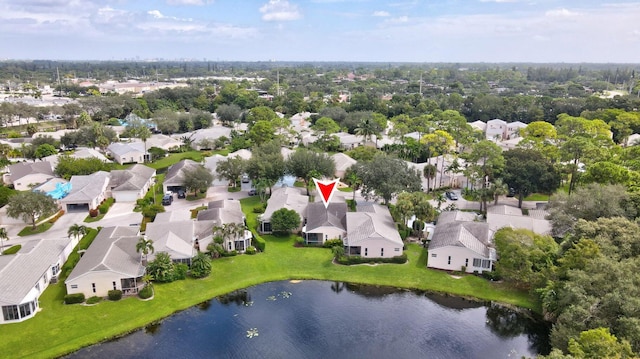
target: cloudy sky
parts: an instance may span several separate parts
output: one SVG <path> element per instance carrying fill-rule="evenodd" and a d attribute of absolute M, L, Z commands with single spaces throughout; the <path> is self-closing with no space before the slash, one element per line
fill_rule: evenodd
<path fill-rule="evenodd" d="M 95 59 L 106 60 L 163 58 L 232 61 L 360 61 L 405 62 L 640 62 L 640 2 L 581 0 L 223 0 L 0 0 L 0 59 Z"/>

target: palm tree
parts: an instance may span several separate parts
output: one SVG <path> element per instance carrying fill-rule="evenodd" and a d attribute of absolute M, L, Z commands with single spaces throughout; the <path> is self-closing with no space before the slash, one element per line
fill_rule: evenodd
<path fill-rule="evenodd" d="M 494 205 L 498 205 L 498 199 L 500 195 L 504 195 L 509 193 L 509 189 L 507 184 L 503 182 L 502 178 L 498 178 L 494 180 L 494 181 L 491 188 L 493 193 L 494 199 Z"/>
<path fill-rule="evenodd" d="M 74 224 L 69 227 L 68 232 L 68 236 L 69 238 L 73 237 L 77 240 L 81 237 L 87 234 L 88 230 L 87 226 L 76 224 Z"/>
<path fill-rule="evenodd" d="M 0 228 L 0 254 L 1 256 L 4 252 L 4 240 L 8 240 L 8 235 L 6 229 L 7 228 Z"/>
<path fill-rule="evenodd" d="M 154 253 L 153 240 L 149 239 L 147 239 L 144 237 L 140 237 L 137 243 L 136 244 L 136 252 L 138 253 L 142 252 L 144 256 L 144 261 L 146 265 L 147 262 L 149 252 L 150 253 Z"/>
<path fill-rule="evenodd" d="M 359 136 L 362 136 L 365 142 L 371 142 L 371 136 L 378 133 L 377 126 L 376 122 L 372 119 L 367 117 L 362 119 L 356 129 L 355 134 Z"/>
<path fill-rule="evenodd" d="M 354 171 L 350 168 L 349 168 L 346 173 L 344 179 L 347 184 L 352 187 L 353 191 L 353 201 L 355 201 L 356 192 L 360 187 L 362 184 L 362 180 L 355 171 Z"/>

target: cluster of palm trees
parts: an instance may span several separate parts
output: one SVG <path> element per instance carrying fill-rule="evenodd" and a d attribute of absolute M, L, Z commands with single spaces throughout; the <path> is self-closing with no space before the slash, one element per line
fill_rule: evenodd
<path fill-rule="evenodd" d="M 3 255 L 4 253 L 4 240 L 8 240 L 8 234 L 6 230 L 6 228 L 0 228 L 0 255 Z"/>

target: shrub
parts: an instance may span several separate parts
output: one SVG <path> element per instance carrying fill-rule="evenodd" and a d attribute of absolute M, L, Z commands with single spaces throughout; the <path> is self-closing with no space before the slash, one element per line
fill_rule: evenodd
<path fill-rule="evenodd" d="M 327 240 L 323 245 L 324 248 L 331 248 L 335 246 L 343 246 L 343 241 L 340 239 L 330 239 L 332 240 Z"/>
<path fill-rule="evenodd" d="M 266 242 L 262 237 L 254 235 L 252 242 L 253 242 L 253 246 L 255 246 L 257 250 L 261 251 L 259 252 L 264 252 L 266 248 Z"/>
<path fill-rule="evenodd" d="M 358 256 L 342 256 L 337 259 L 338 263 L 346 265 L 350 265 L 366 263 L 390 263 L 401 264 L 406 263 L 407 259 L 406 253 L 403 253 L 402 255 L 389 258 L 365 258 Z"/>
<path fill-rule="evenodd" d="M 264 213 L 265 209 L 264 206 L 256 206 L 258 207 L 254 207 L 252 211 L 253 211 L 253 213 L 261 214 Z"/>
<path fill-rule="evenodd" d="M 208 276 L 211 272 L 211 260 L 208 256 L 201 252 L 199 252 L 192 260 L 190 275 L 195 278 L 203 278 Z"/>
<path fill-rule="evenodd" d="M 49 223 L 54 224 L 65 212 L 64 210 L 60 210 L 55 216 L 50 219 L 49 218 Z"/>
<path fill-rule="evenodd" d="M 462 273 L 466 273 L 467 267 L 463 265 L 462 267 L 461 265 L 461 271 Z"/>
<path fill-rule="evenodd" d="M 496 281 L 501 280 L 501 278 L 498 273 L 491 271 L 485 271 L 481 273 L 481 276 L 487 279 L 492 281 Z"/>
<path fill-rule="evenodd" d="M 142 213 L 144 217 L 148 217 L 153 220 L 155 220 L 155 215 L 156 217 L 157 213 L 165 212 L 165 207 L 160 204 L 152 204 L 146 206 L 142 209 Z"/>
<path fill-rule="evenodd" d="M 142 299 L 147 299 L 152 297 L 153 295 L 153 291 L 150 285 L 146 285 L 145 287 L 138 292 L 138 296 Z"/>
<path fill-rule="evenodd" d="M 85 297 L 83 293 L 77 293 L 73 294 L 67 294 L 64 298 L 64 300 L 65 304 L 76 304 L 81 303 L 85 301 Z"/>
<path fill-rule="evenodd" d="M 173 280 L 182 280 L 186 279 L 187 275 L 187 273 L 189 269 L 187 265 L 183 263 L 176 263 L 174 269 L 173 276 Z"/>
<path fill-rule="evenodd" d="M 112 301 L 117 301 L 121 299 L 122 297 L 122 291 L 120 290 L 109 290 L 108 293 L 108 299 Z"/>
<path fill-rule="evenodd" d="M 98 216 L 99 212 L 97 209 L 90 209 L 89 212 L 90 217 L 93 217 L 94 218 Z"/>
<path fill-rule="evenodd" d="M 245 253 L 249 255 L 253 255 L 257 253 L 257 251 L 256 247 L 252 246 L 250 246 L 246 249 Z"/>
<path fill-rule="evenodd" d="M 108 199 L 98 206 L 98 209 L 101 214 L 106 214 L 111 206 L 114 202 L 115 200 L 112 198 L 110 198 Z"/>
<path fill-rule="evenodd" d="M 97 296 L 93 296 L 89 298 L 86 301 L 87 304 L 96 304 L 103 300 L 102 299 L 102 298 Z"/>
<path fill-rule="evenodd" d="M 224 257 L 228 257 L 235 256 L 237 255 L 237 251 L 235 250 L 231 251 L 222 252 L 221 255 Z"/>

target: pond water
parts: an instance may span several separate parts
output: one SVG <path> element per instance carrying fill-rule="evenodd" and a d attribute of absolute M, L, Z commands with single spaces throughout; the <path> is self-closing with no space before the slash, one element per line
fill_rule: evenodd
<path fill-rule="evenodd" d="M 286 282 L 268 283 L 238 291 L 200 304 L 119 339 L 85 348 L 66 358 L 327 358 L 508 358 L 534 357 L 538 353 L 544 354 L 549 352 L 548 326 L 520 313 L 495 305 L 488 305 L 459 298 L 391 288 L 348 284 L 340 282 L 304 281 L 298 283 Z"/>

